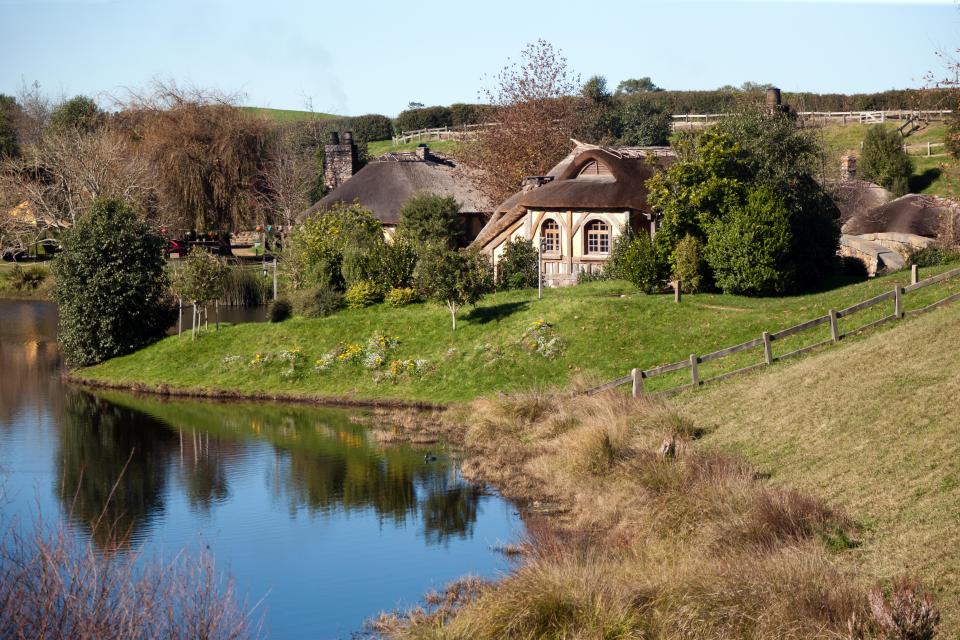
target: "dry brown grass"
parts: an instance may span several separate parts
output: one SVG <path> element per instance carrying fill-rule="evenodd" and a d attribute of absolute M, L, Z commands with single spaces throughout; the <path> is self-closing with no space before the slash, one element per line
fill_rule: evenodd
<path fill-rule="evenodd" d="M 852 571 L 846 557 L 860 529 L 840 510 L 807 493 L 769 484 L 744 457 L 703 446 L 697 425 L 664 404 L 613 393 L 590 397 L 535 392 L 482 399 L 445 417 L 466 450 L 465 471 L 524 504 L 528 531 L 522 565 L 502 581 L 481 586 L 466 603 L 438 608 L 439 614 L 419 610 L 407 621 L 393 617 L 388 635 L 405 638 L 666 638 L 846 638 L 853 620 L 867 637 L 883 637 L 867 598 L 869 584 Z"/>
<path fill-rule="evenodd" d="M 15 640 L 125 640 L 132 638 L 162 638 L 168 640 L 236 640 L 259 636 L 259 621 L 250 619 L 234 593 L 232 583 L 220 576 L 209 554 L 196 557 L 181 554 L 168 561 L 145 558 L 135 551 L 99 550 L 92 542 L 82 543 L 62 527 L 46 527 L 42 522 L 26 533 L 12 522 L 0 539 L 0 638 Z"/>

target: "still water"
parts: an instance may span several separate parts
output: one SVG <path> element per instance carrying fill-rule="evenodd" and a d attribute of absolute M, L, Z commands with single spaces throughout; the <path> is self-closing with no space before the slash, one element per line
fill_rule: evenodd
<path fill-rule="evenodd" d="M 266 632 L 273 638 L 349 638 L 376 612 L 415 605 L 426 591 L 467 573 L 493 577 L 509 569 L 508 560 L 490 547 L 518 539 L 523 526 L 512 504 L 463 482 L 449 453 L 436 449 L 426 458 L 422 449 L 379 445 L 356 420 L 357 412 L 267 403 L 221 403 L 151 398 L 114 392 L 91 394 L 60 382 L 55 307 L 45 302 L 0 300 L 0 474 L 5 499 L 0 502 L 0 516 L 6 522 L 58 515 L 82 536 L 91 536 L 88 524 L 106 508 L 106 516 L 129 533 L 128 544 L 167 557 L 179 551 L 208 545 L 218 565 L 233 577 L 237 591 L 252 604 L 263 599 Z"/>

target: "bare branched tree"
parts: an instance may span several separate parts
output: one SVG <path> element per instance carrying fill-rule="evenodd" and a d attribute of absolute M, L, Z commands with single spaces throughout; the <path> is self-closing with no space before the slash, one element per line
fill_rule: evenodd
<path fill-rule="evenodd" d="M 260 195 L 263 208 L 271 220 L 288 228 L 294 223 L 296 216 L 311 205 L 309 193 L 317 177 L 317 162 L 314 145 L 304 143 L 302 127 L 282 127 L 271 138 L 268 144 L 268 152 L 262 170 L 262 177 L 265 189 Z"/>
<path fill-rule="evenodd" d="M 465 163 L 478 170 L 477 186 L 494 202 L 500 202 L 518 189 L 523 178 L 532 175 L 542 175 L 568 153 L 574 124 L 576 95 L 580 84 L 579 77 L 568 70 L 566 59 L 546 41 L 539 40 L 524 47 L 519 63 L 510 63 L 495 77 L 493 85 L 482 92 L 481 97 L 493 107 L 498 126 L 489 127 L 477 141 L 467 146 L 463 156 Z"/>

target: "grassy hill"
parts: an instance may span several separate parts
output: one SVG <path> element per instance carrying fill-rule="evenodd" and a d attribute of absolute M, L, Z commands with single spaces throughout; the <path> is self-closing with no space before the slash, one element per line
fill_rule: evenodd
<path fill-rule="evenodd" d="M 830 308 L 843 308 L 908 281 L 907 272 L 812 293 L 778 298 L 751 298 L 718 294 L 688 295 L 678 306 L 670 295 L 647 296 L 625 282 L 604 282 L 546 291 L 539 302 L 535 290 L 499 292 L 484 299 L 475 309 L 462 311 L 456 332 L 450 329 L 449 312 L 435 304 L 416 304 L 396 309 L 385 304 L 358 310 L 345 310 L 325 319 L 293 319 L 279 324 L 248 324 L 207 331 L 193 343 L 188 336 L 170 337 L 141 351 L 79 372 L 83 378 L 127 384 L 162 385 L 185 389 L 403 400 L 460 401 L 499 391 L 565 385 L 578 375 L 606 379 L 622 376 L 633 367 L 649 367 L 686 358 L 692 353 L 705 353 L 759 336 L 765 330 L 778 330 L 823 314 Z M 397 337 L 398 345 L 382 351 L 383 366 L 367 370 L 360 361 L 365 354 L 359 352 L 376 332 Z M 542 330 L 545 342 L 556 336 L 562 346 L 554 357 L 545 357 L 522 344 L 540 319 L 553 326 Z M 756 351 L 703 365 L 700 373 L 704 378 L 762 357 Z M 957 282 L 928 287 L 906 298 L 909 308 L 937 299 L 958 288 Z M 826 325 L 776 344 L 783 352 L 827 338 L 829 329 Z M 341 359 L 321 371 L 314 371 L 315 363 L 338 347 L 350 345 L 358 360 L 352 364 Z M 406 372 L 389 379 L 389 362 L 395 360 L 425 360 L 420 374 Z M 862 324 L 891 311 L 883 304 L 846 321 Z M 652 388 L 678 382 L 668 375 L 655 379 Z M 857 326 L 844 323 L 842 331 Z"/>
<path fill-rule="evenodd" d="M 929 157 L 914 155 L 914 174 L 910 182 L 911 192 L 960 198 L 960 161 L 949 156 Z M 889 123 L 880 125 L 862 125 L 830 126 L 820 129 L 824 145 L 832 162 L 838 164 L 840 155 L 849 150 L 858 151 L 869 127 L 880 126 L 896 128 L 899 123 Z M 905 138 L 904 143 L 910 145 L 921 145 L 927 143 L 943 143 L 946 129 L 945 123 L 932 123 L 931 125 Z M 932 148 L 932 153 L 944 153 L 943 147 Z M 913 149 L 912 155 L 920 152 Z"/>
<path fill-rule="evenodd" d="M 742 451 L 776 482 L 806 489 L 843 507 L 863 525 L 862 546 L 849 555 L 870 577 L 887 578 L 906 573 L 918 576 L 938 593 L 945 615 L 945 637 L 955 637 L 960 628 L 960 463 L 960 352 L 956 347 L 960 329 L 960 306 L 951 306 L 870 336 L 854 344 L 821 353 L 789 366 L 776 367 L 764 373 L 678 397 L 682 410 L 709 432 L 703 443 Z"/>
<path fill-rule="evenodd" d="M 280 123 L 293 122 L 310 119 L 324 119 L 339 118 L 340 116 L 333 114 L 294 110 L 276 109 L 260 107 L 248 107 L 239 107 L 243 110 L 250 113 L 265 115 L 270 119 Z"/>
<path fill-rule="evenodd" d="M 421 143 L 411 142 L 396 145 L 390 140 L 369 142 L 367 148 L 369 157 L 378 157 L 390 152 L 412 151 Z M 457 141 L 431 141 L 424 143 L 429 145 L 431 150 L 440 153 L 450 153 L 454 152 L 459 144 Z"/>

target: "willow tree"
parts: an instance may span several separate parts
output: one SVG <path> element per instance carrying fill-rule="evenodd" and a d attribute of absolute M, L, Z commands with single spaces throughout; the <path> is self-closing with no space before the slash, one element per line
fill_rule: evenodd
<path fill-rule="evenodd" d="M 216 232 L 224 249 L 229 250 L 229 233 L 234 229 L 251 226 L 259 219 L 258 195 L 263 191 L 262 177 L 267 156 L 271 127 L 264 118 L 238 109 L 232 98 L 196 90 L 184 90 L 173 84 L 156 83 L 151 95 L 133 97 L 126 106 L 123 116 L 142 152 L 151 162 L 157 177 L 159 200 L 172 224 L 202 232 Z"/>
<path fill-rule="evenodd" d="M 476 169 L 477 187 L 495 202 L 500 202 L 519 189 L 522 179 L 527 176 L 544 174 L 568 153 L 576 116 L 575 107 L 580 78 L 568 70 L 566 59 L 547 42 L 541 39 L 524 47 L 519 62 L 508 64 L 494 79 L 494 84 L 481 93 L 492 108 L 491 113 L 497 125 L 486 128 L 476 142 L 467 146 L 463 159 Z"/>

